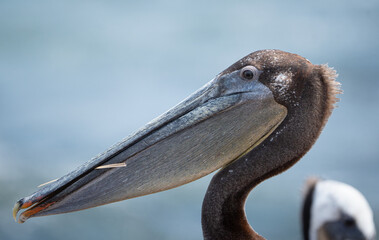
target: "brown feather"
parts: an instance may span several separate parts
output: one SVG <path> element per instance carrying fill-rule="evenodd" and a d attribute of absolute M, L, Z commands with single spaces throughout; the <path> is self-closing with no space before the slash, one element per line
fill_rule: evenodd
<path fill-rule="evenodd" d="M 275 131 L 258 146 L 217 173 L 213 178 L 208 188 L 203 204 L 203 212 L 202 219 L 204 238 L 208 240 L 212 239 L 223 240 L 230 239 L 251 240 L 264 238 L 260 236 L 250 227 L 245 214 L 244 207 L 246 199 L 250 191 L 261 182 L 290 168 L 310 149 L 317 139 L 328 119 L 338 99 L 336 95 L 340 93 L 339 84 L 336 80 L 337 73 L 326 65 L 314 65 L 301 56 L 277 50 L 264 50 L 252 53 L 231 66 L 220 74 L 229 73 L 240 69 L 248 65 L 252 65 L 262 71 L 259 81 L 266 85 L 272 92 L 276 101 L 286 107 L 288 111 L 287 116 Z"/>

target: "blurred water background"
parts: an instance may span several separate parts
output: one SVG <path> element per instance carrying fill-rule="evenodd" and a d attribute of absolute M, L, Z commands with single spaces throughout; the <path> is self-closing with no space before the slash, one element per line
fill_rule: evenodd
<path fill-rule="evenodd" d="M 379 87 L 378 74 L 379 64 L 379 0 L 357 1 L 137 1 L 16 1 L 0 1 L 0 233 L 0 240 L 94 239 L 202 239 L 201 224 L 201 203 L 211 176 L 173 190 L 75 213 L 32 219 L 21 225 L 13 222 L 11 210 L 15 201 L 35 191 L 38 185 L 63 175 L 136 130 L 186 97 L 235 61 L 255 50 L 273 48 L 301 54 L 315 64 L 328 63 L 338 71 L 344 92 L 338 105 L 317 143 L 301 161 L 288 171 L 263 183 L 253 191 L 246 204 L 248 217 L 255 229 L 269 239 L 301 239 L 299 218 L 302 186 L 307 177 L 313 175 L 344 181 L 358 188 L 367 198 L 374 210 L 378 227 L 379 217 L 379 194 L 377 185 L 379 181 Z"/>

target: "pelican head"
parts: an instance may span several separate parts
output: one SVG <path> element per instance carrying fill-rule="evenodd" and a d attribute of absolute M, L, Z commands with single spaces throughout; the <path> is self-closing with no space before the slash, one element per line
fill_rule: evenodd
<path fill-rule="evenodd" d="M 303 206 L 303 234 L 305 240 L 337 240 L 341 239 L 362 240 L 374 240 L 376 235 L 373 217 L 373 213 L 365 197 L 355 188 L 347 184 L 332 180 L 323 180 L 314 178 L 310 178 L 307 182 L 305 199 Z"/>
<path fill-rule="evenodd" d="M 253 232 L 249 227 L 218 229 L 216 225 L 224 226 L 226 221 L 221 220 L 227 216 L 231 219 L 240 217 L 244 221 L 244 211 L 235 210 L 234 206 L 243 209 L 244 201 L 252 187 L 265 179 L 281 172 L 293 165 L 309 150 L 319 135 L 333 108 L 338 90 L 335 71 L 324 65 L 314 65 L 301 56 L 277 50 L 263 50 L 251 53 L 220 73 L 208 83 L 183 101 L 130 136 L 61 178 L 44 186 L 30 196 L 21 199 L 15 204 L 14 213 L 15 218 L 20 209 L 26 209 L 18 216 L 18 222 L 25 222 L 28 218 L 76 211 L 170 189 L 190 182 L 202 177 L 218 169 L 222 169 L 214 178 L 207 192 L 203 207 L 203 230 L 205 239 L 238 239 Z M 247 231 L 242 235 L 235 232 Z M 232 200 L 241 202 L 236 205 Z"/>

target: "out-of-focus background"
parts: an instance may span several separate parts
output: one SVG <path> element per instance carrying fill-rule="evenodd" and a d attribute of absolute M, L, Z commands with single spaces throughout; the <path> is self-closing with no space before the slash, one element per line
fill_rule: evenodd
<path fill-rule="evenodd" d="M 0 1 L 0 240 L 53 239 L 189 239 L 202 239 L 201 224 L 201 203 L 211 176 L 173 190 L 75 213 L 32 219 L 21 225 L 13 222 L 11 210 L 17 200 L 35 191 L 38 185 L 63 175 L 136 130 L 186 97 L 235 61 L 255 50 L 273 48 L 297 53 L 318 64 L 327 63 L 338 71 L 344 94 L 317 143 L 301 161 L 288 171 L 263 183 L 252 192 L 246 204 L 248 218 L 255 229 L 268 239 L 301 239 L 299 218 L 302 186 L 307 177 L 313 175 L 344 181 L 358 188 L 366 196 L 374 211 L 378 227 L 379 219 L 379 82 L 379 0 L 355 1 L 157 1 Z"/>

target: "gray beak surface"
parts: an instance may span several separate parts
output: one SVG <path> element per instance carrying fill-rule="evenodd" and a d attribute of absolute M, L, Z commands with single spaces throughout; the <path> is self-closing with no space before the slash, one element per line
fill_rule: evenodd
<path fill-rule="evenodd" d="M 15 206 L 13 211 L 15 218 L 20 209 L 28 209 L 19 216 L 18 222 L 22 222 L 31 217 L 71 212 L 162 191 L 182 185 L 200 178 L 222 167 L 244 155 L 267 137 L 286 117 L 287 109 L 275 101 L 272 92 L 264 85 L 255 79 L 249 81 L 241 78 L 238 70 L 230 73 L 218 76 L 196 92 L 167 112 L 152 121 L 135 133 L 79 167 L 74 171 L 43 187 L 33 194 L 18 201 Z M 115 167 L 111 168 L 112 164 L 120 164 Z"/>

